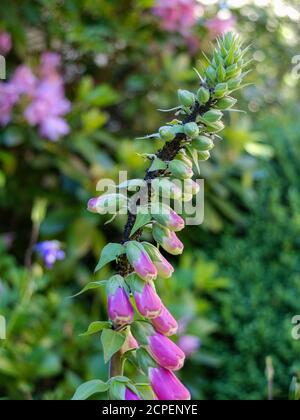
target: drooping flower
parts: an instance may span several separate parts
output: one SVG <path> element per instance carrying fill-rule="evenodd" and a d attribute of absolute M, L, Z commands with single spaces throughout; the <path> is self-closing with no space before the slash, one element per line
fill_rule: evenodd
<path fill-rule="evenodd" d="M 151 260 L 149 256 L 143 247 L 142 244 L 136 241 L 130 241 L 125 244 L 127 257 L 130 263 L 134 268 L 135 271 L 143 280 L 148 281 L 155 280 L 157 276 L 157 270 Z"/>
<path fill-rule="evenodd" d="M 151 213 L 154 219 L 159 223 L 164 226 L 173 231 L 180 231 L 184 228 L 185 224 L 184 220 L 171 208 L 168 206 L 162 203 L 157 202 L 153 202 L 151 206 Z"/>
<path fill-rule="evenodd" d="M 12 47 L 12 43 L 11 36 L 8 32 L 0 32 L 0 54 L 6 56 Z"/>
<path fill-rule="evenodd" d="M 181 349 L 174 343 L 168 338 L 161 334 L 157 332 L 149 337 L 149 350 L 151 355 L 158 364 L 164 368 L 176 371 L 182 368 L 185 359 L 185 355 Z"/>
<path fill-rule="evenodd" d="M 190 392 L 188 390 L 179 380 L 174 374 L 174 373 L 166 369 L 160 367 L 158 368 L 150 368 L 149 371 L 150 381 L 152 388 L 156 395 L 159 400 L 190 400 L 191 398 Z"/>
<path fill-rule="evenodd" d="M 197 336 L 189 335 L 184 335 L 179 338 L 178 345 L 182 350 L 185 353 L 186 357 L 190 357 L 193 354 L 198 351 L 201 345 L 201 341 L 200 340 Z"/>
<path fill-rule="evenodd" d="M 156 330 L 162 334 L 168 336 L 170 336 L 175 335 L 178 329 L 178 324 L 174 317 L 172 315 L 164 305 L 163 304 L 162 310 L 159 316 L 152 320 L 152 323 Z"/>
<path fill-rule="evenodd" d="M 145 283 L 141 291 L 135 290 L 134 292 L 134 296 L 138 311 L 143 317 L 151 319 L 157 317 L 161 313 L 162 305 L 161 301 L 151 284 Z"/>
<path fill-rule="evenodd" d="M 161 245 L 163 249 L 173 255 L 177 255 L 182 254 L 184 247 L 182 243 L 178 238 L 174 232 L 156 223 L 155 223 L 153 227 L 153 236 L 156 242 L 160 245 Z"/>
<path fill-rule="evenodd" d="M 58 241 L 54 240 L 52 241 L 46 241 L 38 243 L 35 248 L 37 252 L 42 258 L 47 268 L 52 269 L 57 260 L 58 261 L 63 260 L 65 257 L 65 253 L 61 248 L 61 243 Z"/>
<path fill-rule="evenodd" d="M 128 295 L 123 287 L 118 286 L 112 290 L 108 292 L 108 311 L 109 317 L 114 324 L 119 325 L 123 325 L 131 323 L 133 321 L 134 313 L 133 308 L 129 299 Z"/>
<path fill-rule="evenodd" d="M 194 26 L 196 25 L 199 12 L 203 9 L 195 0 L 157 0 L 154 8 L 153 13 L 161 19 L 161 27 L 165 30 L 171 32 L 177 32 L 184 36 L 190 35 Z"/>
<path fill-rule="evenodd" d="M 173 267 L 160 252 L 155 246 L 149 243 L 145 242 L 141 243 L 150 257 L 157 270 L 158 274 L 158 276 L 164 279 L 170 278 L 172 275 L 174 271 Z"/>

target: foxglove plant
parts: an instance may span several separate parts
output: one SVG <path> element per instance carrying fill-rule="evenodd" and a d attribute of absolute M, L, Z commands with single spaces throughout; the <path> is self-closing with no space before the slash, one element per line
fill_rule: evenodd
<path fill-rule="evenodd" d="M 183 115 L 182 120 L 176 119 L 160 128 L 158 133 L 146 137 L 149 139 L 158 138 L 166 144 L 154 155 L 147 156 L 152 161 L 144 179 L 147 184 L 147 205 L 138 202 L 137 211 L 133 212 L 128 203 L 128 217 L 121 244 L 111 243 L 104 247 L 96 270 L 100 270 L 106 263 L 116 261 L 117 274 L 108 280 L 89 283 L 83 291 L 105 285 L 107 289 L 109 322 L 95 322 L 91 324 L 86 334 L 102 331 L 101 336 L 105 362 L 110 362 L 110 377 L 107 383 L 96 380 L 81 385 L 74 395 L 73 399 L 85 399 L 95 393 L 108 391 L 111 399 L 140 399 L 183 400 L 190 399 L 190 393 L 177 377 L 174 372 L 182 368 L 185 358 L 184 351 L 174 343 L 170 337 L 178 331 L 178 323 L 160 299 L 155 288 L 155 281 L 171 277 L 174 269 L 155 245 L 142 240 L 143 231 L 146 226 L 151 230 L 154 242 L 170 255 L 180 255 L 183 251 L 184 246 L 176 234 L 184 228 L 184 220 L 168 206 L 160 203 L 157 194 L 181 201 L 189 201 L 198 191 L 198 185 L 192 180 L 193 168 L 198 166 L 199 161 L 207 160 L 216 140 L 220 138 L 218 134 L 224 127 L 222 120 L 223 111 L 232 111 L 237 101 L 230 94 L 243 87 L 242 82 L 247 73 L 245 69 L 249 63 L 244 60 L 248 48 L 242 48 L 242 43 L 238 36 L 229 33 L 217 40 L 218 45 L 202 75 L 197 72 L 200 80 L 200 85 L 196 93 L 180 90 L 178 94 L 180 105 L 176 109 L 176 116 Z M 103 203 L 109 201 L 109 209 L 115 201 L 115 209 L 119 208 L 120 201 L 125 202 L 122 195 L 117 194 L 91 199 L 87 208 L 94 213 L 103 213 Z M 123 375 L 124 363 L 129 359 L 149 379 L 146 384 L 137 384 Z M 187 181 L 189 188 L 189 193 L 178 188 L 176 183 L 178 179 Z M 138 183 L 134 180 L 127 182 L 128 187 Z"/>

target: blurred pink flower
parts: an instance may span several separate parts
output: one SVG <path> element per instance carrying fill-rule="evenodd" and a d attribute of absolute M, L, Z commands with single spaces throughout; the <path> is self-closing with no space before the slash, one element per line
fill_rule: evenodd
<path fill-rule="evenodd" d="M 70 129 L 68 123 L 62 118 L 71 110 L 71 103 L 65 98 L 64 85 L 63 80 L 58 70 L 61 60 L 59 54 L 48 52 L 42 55 L 38 78 L 29 67 L 22 65 L 17 68 L 10 82 L 0 84 L 0 124 L 4 125 L 8 124 L 11 118 L 11 113 L 14 106 L 19 100 L 22 94 L 31 100 L 24 112 L 24 117 L 30 125 L 39 127 L 40 135 L 52 141 L 56 141 L 61 137 L 69 133 Z"/>
<path fill-rule="evenodd" d="M 7 125 L 10 122 L 11 118 L 11 114 L 14 106 L 18 101 L 19 97 L 14 87 L 11 83 L 0 83 L 0 125 L 3 126 Z"/>
<path fill-rule="evenodd" d="M 209 31 L 211 37 L 214 38 L 227 32 L 231 31 L 234 27 L 236 23 L 236 18 L 233 16 L 228 17 L 230 18 L 222 19 L 218 17 L 215 17 L 207 21 L 206 21 L 205 25 Z"/>
<path fill-rule="evenodd" d="M 200 339 L 196 336 L 190 335 L 185 335 L 180 337 L 178 342 L 178 346 L 185 354 L 188 357 L 195 353 L 200 347 L 201 343 Z"/>
<path fill-rule="evenodd" d="M 11 35 L 7 32 L 0 32 L 0 54 L 5 56 L 11 49 L 12 48 L 12 44 Z"/>
<path fill-rule="evenodd" d="M 20 65 L 16 70 L 10 82 L 14 87 L 15 90 L 18 95 L 25 94 L 30 96 L 34 94 L 35 88 L 38 80 L 37 78 L 33 73 L 30 68 L 24 65 Z"/>
<path fill-rule="evenodd" d="M 195 0 L 157 0 L 154 8 L 153 9 L 153 13 L 161 19 L 161 25 L 164 30 L 171 32 L 177 32 L 185 36 L 190 35 L 192 28 L 197 24 L 197 18 L 198 10 L 202 10 L 202 6 L 198 4 Z"/>

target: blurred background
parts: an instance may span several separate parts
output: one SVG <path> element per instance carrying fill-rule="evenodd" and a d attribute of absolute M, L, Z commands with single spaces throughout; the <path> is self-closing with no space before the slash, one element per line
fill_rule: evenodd
<path fill-rule="evenodd" d="M 146 162 L 137 154 L 155 150 L 155 143 L 134 141 L 137 136 L 155 132 L 169 116 L 158 112 L 157 108 L 171 108 L 177 105 L 177 88 L 196 90 L 197 78 L 192 68 L 200 68 L 205 60 L 202 53 L 210 54 L 215 37 L 229 30 L 237 30 L 251 47 L 253 70 L 247 81 L 253 84 L 241 92 L 239 108 L 248 112 L 228 115 L 224 139 L 212 153 L 213 159 L 201 165 L 201 174 L 205 181 L 205 220 L 204 225 L 189 227 L 180 235 L 186 247 L 183 257 L 172 260 L 177 269 L 173 278 L 158 285 L 164 301 L 180 322 L 179 343 L 189 357 L 180 376 L 191 390 L 194 399 L 233 400 L 300 399 L 300 341 L 292 337 L 292 318 L 300 313 L 300 122 L 299 118 L 300 60 L 300 9 L 298 0 L 194 0 L 0 0 L 0 54 L 6 58 L 6 79 L 0 82 L 0 313 L 6 319 L 7 340 L 0 340 L 0 399 L 70 399 L 80 382 L 97 378 L 106 379 L 107 367 L 103 361 L 99 336 L 78 337 L 92 321 L 106 318 L 106 297 L 103 291 L 91 292 L 74 299 L 69 298 L 90 281 L 108 277 L 109 266 L 94 276 L 94 268 L 105 242 L 120 240 L 125 220 L 120 217 L 106 225 L 108 218 L 89 214 L 86 210 L 87 199 L 95 195 L 96 182 L 103 177 L 118 180 L 119 169 L 128 169 L 130 177 L 142 176 Z"/>

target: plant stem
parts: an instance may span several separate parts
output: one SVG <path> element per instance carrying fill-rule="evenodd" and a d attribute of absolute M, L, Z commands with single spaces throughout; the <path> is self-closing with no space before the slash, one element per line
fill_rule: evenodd
<path fill-rule="evenodd" d="M 110 361 L 109 372 L 109 377 L 111 378 L 117 376 L 122 376 L 123 374 L 123 369 L 122 356 L 120 352 L 118 352 L 114 354 Z"/>

